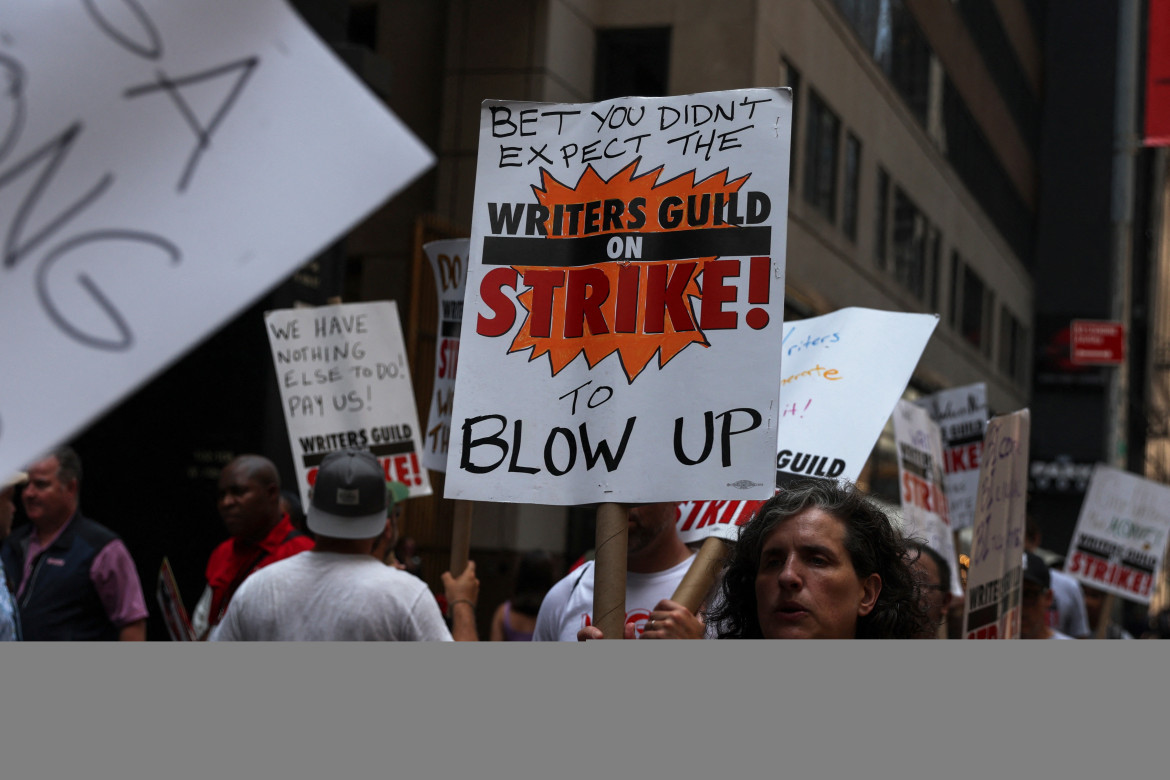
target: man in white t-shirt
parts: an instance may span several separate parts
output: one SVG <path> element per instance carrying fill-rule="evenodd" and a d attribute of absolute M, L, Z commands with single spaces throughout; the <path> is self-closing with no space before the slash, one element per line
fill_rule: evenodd
<path fill-rule="evenodd" d="M 702 638 L 705 626 L 696 615 L 670 599 L 690 567 L 694 555 L 677 535 L 677 504 L 672 502 L 628 506 L 628 521 L 625 638 Z M 588 561 L 561 580 L 546 594 L 538 614 L 533 637 L 534 641 L 567 641 L 602 638 L 601 630 L 592 625 L 595 562 Z"/>
<path fill-rule="evenodd" d="M 475 604 L 479 584 L 471 561 L 458 580 L 444 572 L 443 581 L 453 617 L 453 631 L 447 629 L 434 596 L 420 578 L 375 559 L 370 552 L 387 525 L 386 488 L 382 467 L 368 450 L 350 449 L 329 454 L 321 463 L 307 516 L 307 525 L 316 535 L 316 547 L 253 572 L 240 586 L 210 639 L 217 641 L 417 641 L 475 640 Z"/>

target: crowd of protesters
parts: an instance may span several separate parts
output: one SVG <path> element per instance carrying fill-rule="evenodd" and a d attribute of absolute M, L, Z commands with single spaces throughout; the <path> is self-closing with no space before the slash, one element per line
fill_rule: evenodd
<path fill-rule="evenodd" d="M 624 639 L 957 638 L 964 602 L 951 594 L 951 564 L 921 540 L 905 537 L 885 511 L 854 485 L 804 478 L 785 485 L 746 522 L 703 606 L 694 612 L 671 598 L 696 557 L 678 535 L 674 503 L 629 505 Z M 479 587 L 474 560 L 457 576 L 445 571 L 439 595 L 395 558 L 399 519 L 409 491 L 398 482 L 386 482 L 379 462 L 367 450 L 351 449 L 331 453 L 321 464 L 308 508 L 282 489 L 276 466 L 260 455 L 241 455 L 221 470 L 216 504 L 227 534 L 206 563 L 206 588 L 192 614 L 194 638 L 214 640 L 475 641 Z M 81 461 L 70 447 L 60 447 L 0 484 L 0 574 L 6 586 L 0 594 L 0 640 L 144 640 L 148 609 L 130 552 L 116 533 L 80 513 Z M 511 594 L 492 614 L 489 638 L 496 641 L 567 641 L 605 638 L 591 617 L 596 566 L 588 560 L 554 583 L 554 559 L 541 550 L 520 557 Z M 1039 528 L 1029 520 L 1021 571 L 1021 638 L 1134 638 L 1108 615 L 1107 596 L 1048 566 L 1038 553 Z M 17 494 L 29 523 L 11 529 Z M 1145 636 L 1163 636 L 1168 621 L 1157 615 Z M 959 558 L 965 588 L 965 556 Z"/>

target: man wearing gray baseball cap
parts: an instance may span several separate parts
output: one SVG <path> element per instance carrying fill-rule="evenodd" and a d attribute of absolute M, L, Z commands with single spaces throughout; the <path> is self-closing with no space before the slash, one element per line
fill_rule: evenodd
<path fill-rule="evenodd" d="M 383 564 L 370 554 L 374 544 L 386 527 L 386 486 L 383 468 L 367 450 L 349 449 L 330 453 L 320 464 L 307 515 L 307 525 L 316 535 L 316 548 L 264 567 L 243 582 L 211 637 L 212 641 L 405 641 L 452 640 L 476 640 L 474 610 L 455 611 L 453 631 L 448 630 L 429 587 L 414 575 Z M 479 585 L 472 562 L 458 579 L 444 572 L 443 581 L 449 603 L 476 601 Z"/>

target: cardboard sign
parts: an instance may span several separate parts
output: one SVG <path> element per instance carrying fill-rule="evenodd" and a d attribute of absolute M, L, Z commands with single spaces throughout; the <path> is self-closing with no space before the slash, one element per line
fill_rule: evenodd
<path fill-rule="evenodd" d="M 397 305 L 393 300 L 273 311 L 264 315 L 301 495 L 306 508 L 320 462 L 331 452 L 353 446 L 369 449 L 382 464 L 387 480 L 396 480 L 408 486 L 411 497 L 431 495 L 432 489 L 420 459 L 422 448 L 416 408 Z"/>
<path fill-rule="evenodd" d="M 7 473 L 78 431 L 259 297 L 432 164 L 432 155 L 344 67 L 281 0 L 137 0 L 133 2 L 25 2 L 5 3 L 0 32 L 0 248 L 0 362 L 16 369 L 0 372 L 0 473 Z"/>
<path fill-rule="evenodd" d="M 950 590 L 957 597 L 963 597 L 954 547 L 953 531 L 949 522 L 948 504 L 945 492 L 941 438 L 938 426 L 926 410 L 909 401 L 899 400 L 892 416 L 898 460 L 900 493 L 904 534 L 921 540 L 947 560 L 951 570 Z"/>
<path fill-rule="evenodd" d="M 196 636 L 184 605 L 168 558 L 164 557 L 160 569 L 156 589 L 156 597 L 170 637 L 172 641 L 196 641 Z"/>
<path fill-rule="evenodd" d="M 780 375 L 780 361 L 764 360 L 782 339 L 791 95 L 788 89 L 752 89 L 662 98 L 622 98 L 591 104 L 483 103 L 468 278 L 446 488 L 448 498 L 561 504 L 767 497 L 773 490 Z"/>
<path fill-rule="evenodd" d="M 909 314 L 848 307 L 827 315 L 786 323 L 780 356 L 783 365 L 777 483 L 789 475 L 856 480 L 911 376 L 939 319 L 936 314 Z"/>
<path fill-rule="evenodd" d="M 951 528 L 957 530 L 970 526 L 974 523 L 976 494 L 978 485 L 980 461 L 987 418 L 986 386 L 983 382 L 944 390 L 918 400 L 918 404 L 927 410 L 939 427 L 943 440 L 944 482 Z"/>
<path fill-rule="evenodd" d="M 424 437 L 423 464 L 426 469 L 445 472 L 449 448 L 456 373 L 458 361 L 466 276 L 469 259 L 469 238 L 429 242 L 423 247 L 433 272 L 438 296 L 439 312 L 436 336 L 435 373 L 427 424 Z"/>
<path fill-rule="evenodd" d="M 1066 559 L 1065 572 L 1086 584 L 1140 603 L 1148 603 L 1164 564 L 1170 520 L 1170 487 L 1098 463 L 1093 471 Z"/>
<path fill-rule="evenodd" d="M 1010 415 L 995 417 L 988 423 L 981 464 L 966 595 L 963 636 L 969 639 L 1006 639 L 1019 637 L 1021 622 L 1020 613 L 1030 427 L 1030 412 L 1025 408 Z"/>

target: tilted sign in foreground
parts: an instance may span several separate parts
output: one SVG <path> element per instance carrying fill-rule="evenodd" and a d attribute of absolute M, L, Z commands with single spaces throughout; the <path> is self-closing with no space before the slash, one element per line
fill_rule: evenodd
<path fill-rule="evenodd" d="M 0 18 L 0 253 L 0 361 L 9 368 L 0 373 L 0 473 L 7 473 L 79 430 L 273 286 L 429 166 L 433 157 L 342 65 L 280 0 L 140 0 L 136 2 L 24 2 L 6 2 Z"/>

